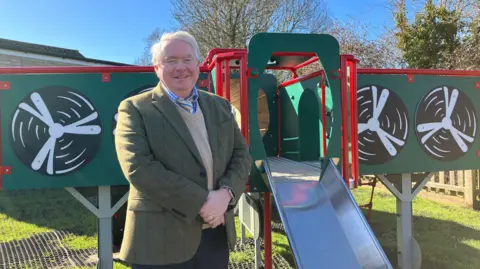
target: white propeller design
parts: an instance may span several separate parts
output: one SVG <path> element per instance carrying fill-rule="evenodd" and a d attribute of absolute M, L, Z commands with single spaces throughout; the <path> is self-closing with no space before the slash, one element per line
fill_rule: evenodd
<path fill-rule="evenodd" d="M 468 147 L 464 141 L 465 140 L 471 143 L 474 141 L 474 138 L 467 135 L 455 128 L 452 124 L 451 116 L 456 104 L 458 97 L 459 93 L 457 89 L 454 89 L 450 98 L 448 92 L 448 87 L 443 87 L 445 98 L 445 115 L 441 122 L 436 122 L 420 124 L 416 127 L 419 132 L 429 132 L 421 138 L 421 142 L 424 143 L 429 139 L 437 132 L 441 129 L 449 130 L 460 149 L 464 152 L 468 151 Z"/>
<path fill-rule="evenodd" d="M 390 92 L 386 89 L 382 90 L 380 97 L 377 105 L 377 88 L 374 86 L 372 86 L 373 112 L 372 118 L 369 119 L 367 123 L 358 123 L 358 134 L 359 134 L 367 130 L 369 130 L 377 133 L 382 143 L 391 156 L 394 156 L 398 153 L 392 142 L 400 146 L 403 146 L 405 142 L 397 138 L 386 132 L 380 127 L 380 123 L 378 119 L 384 108 Z"/>
<path fill-rule="evenodd" d="M 52 174 L 54 169 L 53 165 L 54 149 L 55 151 L 56 140 L 61 137 L 66 133 L 84 135 L 95 135 L 101 132 L 100 126 L 96 125 L 87 125 L 79 126 L 96 119 L 99 113 L 95 112 L 84 118 L 71 124 L 64 126 L 59 123 L 55 123 L 44 101 L 38 93 L 32 93 L 31 98 L 37 110 L 25 103 L 22 103 L 18 106 L 45 123 L 49 127 L 48 131 L 50 136 L 35 157 L 31 164 L 32 169 L 36 170 L 40 169 L 48 156 L 47 167 L 47 173 Z"/>

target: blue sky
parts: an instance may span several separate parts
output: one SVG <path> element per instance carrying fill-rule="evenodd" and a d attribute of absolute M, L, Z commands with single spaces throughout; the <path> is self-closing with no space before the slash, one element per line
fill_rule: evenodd
<path fill-rule="evenodd" d="M 176 24 L 170 14 L 169 0 L 103 0 L 99 1 L 89 0 L 44 0 L 40 1 L 30 0 L 0 0 L 0 38 L 10 39 L 79 50 L 86 57 L 126 63 L 133 63 L 134 59 L 142 54 L 145 45 L 144 40 L 155 28 L 169 28 Z M 386 7 L 387 0 L 325 0 L 332 15 L 339 19 L 347 19 L 352 17 L 371 25 L 376 24 L 383 25 L 380 27 L 371 27 L 369 34 L 373 36 L 379 33 L 382 26 L 391 23 L 390 12 Z"/>

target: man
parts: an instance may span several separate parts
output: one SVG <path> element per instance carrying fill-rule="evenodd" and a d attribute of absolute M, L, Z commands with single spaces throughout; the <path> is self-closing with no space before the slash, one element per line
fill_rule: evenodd
<path fill-rule="evenodd" d="M 200 60 L 197 42 L 190 34 L 181 31 L 163 35 L 160 41 L 152 46 L 152 61 L 160 83 L 152 90 L 127 99 L 119 104 L 115 141 L 120 166 L 130 185 L 130 189 L 124 236 L 119 258 L 131 264 L 133 268 L 157 268 L 224 269 L 228 268 L 229 250 L 233 250 L 236 240 L 233 207 L 242 193 L 251 168 L 252 159 L 232 112 L 232 107 L 228 101 L 218 96 L 195 88 L 199 74 Z"/>

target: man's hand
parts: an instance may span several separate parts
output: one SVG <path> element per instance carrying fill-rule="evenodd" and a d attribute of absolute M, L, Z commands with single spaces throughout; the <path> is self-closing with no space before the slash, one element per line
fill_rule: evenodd
<path fill-rule="evenodd" d="M 230 193 L 225 189 L 220 189 L 215 191 L 211 191 L 208 196 L 207 200 L 202 207 L 200 211 L 200 215 L 207 223 L 214 222 L 218 221 L 219 218 L 223 218 L 228 206 L 231 199 Z"/>
<path fill-rule="evenodd" d="M 220 225 L 224 225 L 225 223 L 225 215 L 222 215 L 218 217 L 215 217 L 207 222 L 212 228 L 215 228 Z"/>

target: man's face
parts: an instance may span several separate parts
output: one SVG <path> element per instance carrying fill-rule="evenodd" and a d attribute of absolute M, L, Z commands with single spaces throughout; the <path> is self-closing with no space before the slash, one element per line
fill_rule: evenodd
<path fill-rule="evenodd" d="M 187 97 L 191 92 L 199 77 L 199 63 L 197 60 L 193 49 L 187 42 L 179 40 L 173 40 L 164 44 L 162 57 L 157 65 L 155 65 L 155 71 L 162 82 L 172 91 L 180 97 Z"/>

